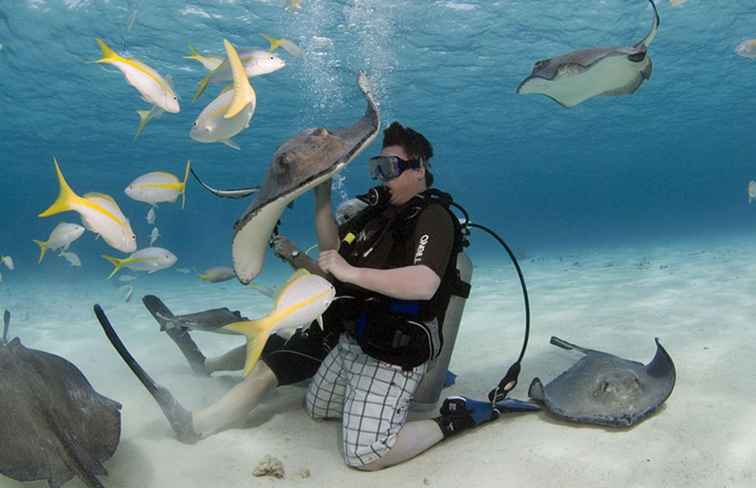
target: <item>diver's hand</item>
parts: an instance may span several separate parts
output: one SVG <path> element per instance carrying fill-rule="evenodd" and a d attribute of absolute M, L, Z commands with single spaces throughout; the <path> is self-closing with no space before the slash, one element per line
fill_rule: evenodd
<path fill-rule="evenodd" d="M 292 257 L 292 253 L 298 249 L 295 244 L 287 238 L 281 235 L 276 235 L 272 240 L 273 252 L 280 258 L 289 261 Z"/>
<path fill-rule="evenodd" d="M 335 250 L 328 250 L 320 253 L 318 260 L 319 267 L 324 271 L 331 274 L 340 281 L 347 283 L 354 283 L 359 274 L 359 268 L 353 266 L 346 262 L 342 256 Z"/>

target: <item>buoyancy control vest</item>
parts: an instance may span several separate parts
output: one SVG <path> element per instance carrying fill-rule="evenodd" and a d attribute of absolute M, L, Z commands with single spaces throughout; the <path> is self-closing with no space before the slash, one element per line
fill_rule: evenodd
<path fill-rule="evenodd" d="M 420 214 L 431 205 L 439 203 L 449 214 L 454 228 L 453 245 L 438 289 L 430 300 L 398 300 L 345 283 L 337 283 L 337 300 L 334 304 L 339 310 L 338 315 L 345 324 L 345 329 L 353 335 L 365 353 L 377 359 L 409 369 L 434 359 L 441 353 L 444 345 L 444 316 L 451 297 L 456 296 L 467 298 L 470 292 L 470 284 L 462 279 L 457 264 L 457 256 L 470 244 L 461 224 L 450 208 L 453 201 L 449 194 L 436 189 L 429 189 L 412 198 L 409 202 L 394 212 L 387 204 L 387 199 L 380 196 L 365 199 L 370 205 L 355 216 L 340 229 L 343 236 L 339 252 L 351 265 L 362 266 L 372 251 L 386 238 L 392 239 L 388 256 L 390 262 L 401 262 L 404 249 L 400 244 L 410 239 Z M 357 238 L 371 222 L 374 228 L 374 235 L 364 239 Z M 375 219 L 385 219 L 384 223 L 376 225 Z"/>

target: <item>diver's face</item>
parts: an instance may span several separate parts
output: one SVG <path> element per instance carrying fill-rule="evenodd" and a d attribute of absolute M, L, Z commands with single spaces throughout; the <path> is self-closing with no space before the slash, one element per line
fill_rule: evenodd
<path fill-rule="evenodd" d="M 422 167 L 418 169 L 408 169 L 404 171 L 398 176 L 384 183 L 384 184 L 390 191 L 391 195 L 390 204 L 396 206 L 402 205 L 408 201 L 419 192 L 425 190 L 425 185 L 424 181 L 425 175 L 425 169 Z M 396 156 L 406 161 L 411 159 L 402 146 L 386 146 L 379 155 L 386 156 Z"/>

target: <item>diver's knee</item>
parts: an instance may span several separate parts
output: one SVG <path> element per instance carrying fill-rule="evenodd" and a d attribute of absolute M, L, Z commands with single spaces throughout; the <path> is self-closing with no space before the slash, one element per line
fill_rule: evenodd
<path fill-rule="evenodd" d="M 350 467 L 360 471 L 371 472 L 378 471 L 387 467 L 387 466 L 382 463 L 382 459 L 380 458 L 368 464 L 358 464 L 347 462 L 347 465 Z"/>

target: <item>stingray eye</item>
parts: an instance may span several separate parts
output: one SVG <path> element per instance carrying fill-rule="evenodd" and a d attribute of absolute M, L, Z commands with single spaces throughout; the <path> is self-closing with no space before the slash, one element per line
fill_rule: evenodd
<path fill-rule="evenodd" d="M 640 62 L 644 60 L 646 56 L 646 51 L 642 51 L 637 53 L 629 55 L 628 58 L 631 62 Z"/>
<path fill-rule="evenodd" d="M 544 60 L 539 60 L 535 62 L 534 67 L 536 68 L 540 68 L 544 66 L 550 60 L 546 59 L 542 59 Z"/>

